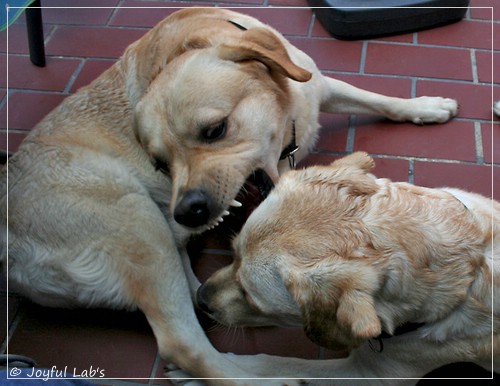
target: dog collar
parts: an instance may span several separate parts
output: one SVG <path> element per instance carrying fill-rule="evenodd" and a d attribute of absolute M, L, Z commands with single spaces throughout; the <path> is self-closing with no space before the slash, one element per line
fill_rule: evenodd
<path fill-rule="evenodd" d="M 296 165 L 295 154 L 299 149 L 300 148 L 296 143 L 296 133 L 295 120 L 293 120 L 292 123 L 292 138 L 290 143 L 282 152 L 280 156 L 280 160 L 284 160 L 284 159 L 288 158 L 290 169 L 295 169 Z"/>
<path fill-rule="evenodd" d="M 233 21 L 229 20 L 227 20 L 227 21 L 241 30 L 246 31 L 247 29 L 247 28 Z"/>
<path fill-rule="evenodd" d="M 469 210 L 469 209 L 465 203 L 456 196 L 450 192 L 447 192 L 452 195 L 451 196 L 457 200 L 468 212 Z"/>
<path fill-rule="evenodd" d="M 425 325 L 425 323 L 418 323 L 408 322 L 396 328 L 393 334 L 390 334 L 384 331 L 378 336 L 368 341 L 370 347 L 372 351 L 379 353 L 383 352 L 383 339 L 389 339 L 396 336 L 400 336 L 417 330 L 421 327 Z M 373 341 L 378 342 L 378 348 L 377 346 Z"/>

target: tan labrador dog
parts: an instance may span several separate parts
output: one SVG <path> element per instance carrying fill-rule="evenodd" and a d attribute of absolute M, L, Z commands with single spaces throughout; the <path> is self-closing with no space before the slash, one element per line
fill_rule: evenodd
<path fill-rule="evenodd" d="M 231 265 L 217 272 L 198 290 L 199 304 L 217 321 L 230 326 L 264 325 L 303 326 L 310 339 L 324 347 L 351 349 L 349 358 L 329 361 L 306 361 L 275 358 L 269 359 L 264 366 L 276 375 L 310 378 L 413 378 L 413 380 L 379 379 L 379 385 L 413 385 L 421 376 L 445 364 L 462 361 L 473 362 L 489 369 L 500 370 L 500 251 L 492 246 L 500 244 L 500 204 L 484 197 L 455 189 L 431 189 L 377 178 L 368 172 L 374 167 L 373 160 L 364 153 L 355 153 L 329 165 L 284 173 L 275 189 L 251 215 L 234 242 L 235 260 Z M 333 384 L 345 384 L 340 379 Z"/>
<path fill-rule="evenodd" d="M 233 206 L 242 205 L 234 199 L 248 177 L 258 171 L 268 183 L 278 180 L 281 171 L 286 170 L 298 145 L 297 160 L 306 154 L 313 144 L 317 133 L 319 111 L 381 114 L 395 120 L 419 123 L 446 121 L 456 114 L 458 104 L 450 99 L 424 97 L 410 100 L 387 97 L 358 89 L 320 74 L 312 59 L 291 45 L 276 31 L 251 17 L 226 10 L 213 8 L 181 10 L 168 17 L 127 49 L 120 60 L 91 84 L 69 97 L 36 126 L 1 173 L 1 259 L 8 262 L 10 286 L 42 305 L 142 309 L 154 331 L 161 355 L 198 378 L 241 378 L 255 376 L 212 348 L 196 318 L 191 299 L 199 283 L 193 274 L 184 247 L 189 236 L 217 225 Z M 257 380 L 207 380 L 214 385 L 263 384 Z M 270 379 L 268 384 L 284 384 Z"/>

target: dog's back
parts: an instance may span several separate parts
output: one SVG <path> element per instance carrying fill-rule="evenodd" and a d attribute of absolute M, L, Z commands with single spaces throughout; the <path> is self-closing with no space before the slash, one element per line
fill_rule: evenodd
<path fill-rule="evenodd" d="M 500 231 L 500 203 L 480 195 L 453 188 L 433 189 L 419 187 L 378 178 L 377 182 L 383 189 L 374 195 L 381 195 L 376 211 L 384 206 L 383 201 L 388 200 L 387 210 L 378 211 L 379 220 L 371 214 L 377 224 L 375 233 L 383 229 L 378 237 L 395 240 L 403 249 L 403 270 L 395 278 L 410 274 L 413 279 L 402 288 L 394 287 L 402 301 L 401 307 L 408 306 L 407 299 L 415 301 L 413 312 L 417 311 L 412 320 L 426 323 L 418 331 L 419 337 L 438 342 L 457 342 L 449 348 L 466 354 L 468 359 L 488 369 L 500 369 L 500 265 Z M 400 302 L 391 297 L 396 294 L 386 285 L 378 301 L 377 312 L 381 318 L 387 313 L 387 320 L 396 321 L 398 313 L 405 314 L 402 310 L 393 309 Z M 387 226 L 388 232 L 384 234 L 383 226 Z M 393 256 L 399 255 L 393 251 Z"/>
<path fill-rule="evenodd" d="M 340 283 L 341 272 L 351 269 L 351 280 L 360 280 L 359 264 L 366 265 L 378 278 L 379 287 L 373 293 L 373 304 L 384 331 L 393 334 L 396 328 L 410 321 L 424 324 L 412 335 L 414 340 L 403 337 L 391 341 L 415 346 L 416 351 L 424 349 L 424 342 L 438 352 L 435 357 L 450 358 L 471 361 L 489 369 L 500 370 L 500 246 L 500 209 L 500 203 L 483 196 L 453 188 L 433 189 L 377 178 L 369 173 L 373 165 L 361 152 L 335 162 L 329 167 L 313 167 L 308 170 L 291 172 L 291 178 L 283 177 L 275 191 L 283 205 L 280 214 L 272 213 L 267 215 L 281 219 L 278 226 L 283 227 L 305 217 L 311 212 L 316 216 L 309 226 L 291 228 L 309 249 L 315 248 L 310 225 L 314 224 L 314 235 L 328 239 L 327 247 L 344 258 L 338 260 L 333 270 L 331 260 L 325 258 L 324 269 L 315 266 L 315 272 L 322 270 L 324 282 Z M 312 307 L 316 310 L 329 307 L 331 301 L 324 293 L 318 297 L 325 297 L 324 304 L 316 299 Z M 296 252 L 302 265 L 301 280 L 309 274 L 307 258 Z M 410 356 L 417 362 L 418 355 L 408 348 Z M 305 201 L 299 197 L 313 197 L 317 199 Z M 359 288 L 367 284 L 365 280 L 357 284 Z M 316 256 L 329 256 L 325 250 Z M 294 206 L 293 216 L 288 210 Z M 437 349 L 436 342 L 444 348 Z M 403 358 L 403 350 L 398 355 Z"/>

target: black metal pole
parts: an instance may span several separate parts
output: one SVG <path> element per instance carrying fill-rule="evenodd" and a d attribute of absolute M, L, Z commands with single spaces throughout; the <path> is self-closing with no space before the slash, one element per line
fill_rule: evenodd
<path fill-rule="evenodd" d="M 36 0 L 25 9 L 27 27 L 30 58 L 31 62 L 35 65 L 41 67 L 45 67 L 45 58 L 44 39 L 42 18 L 41 5 L 40 0 Z"/>

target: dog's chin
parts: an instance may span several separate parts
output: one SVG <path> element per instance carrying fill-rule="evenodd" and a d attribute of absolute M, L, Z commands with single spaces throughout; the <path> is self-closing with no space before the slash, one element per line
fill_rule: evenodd
<path fill-rule="evenodd" d="M 229 205 L 228 209 L 224 210 L 219 216 L 213 219 L 206 225 L 199 229 L 202 231 L 211 230 L 222 224 L 230 228 L 232 232 L 238 232 L 241 228 L 246 220 L 257 206 L 264 200 L 274 187 L 274 183 L 266 171 L 262 169 L 257 169 L 246 179 L 239 192 Z"/>

